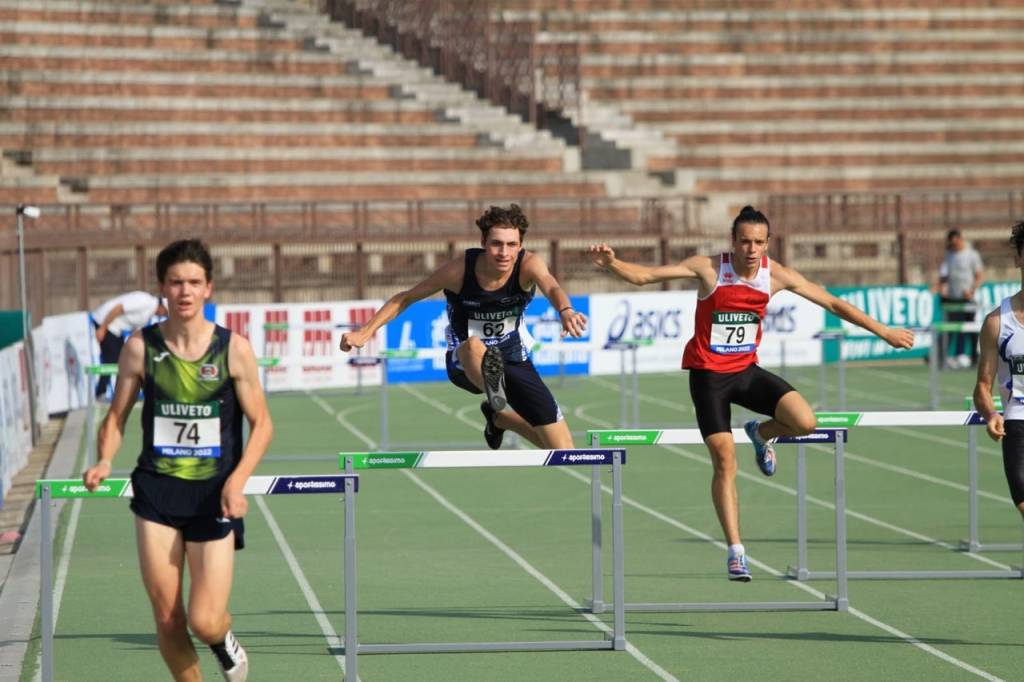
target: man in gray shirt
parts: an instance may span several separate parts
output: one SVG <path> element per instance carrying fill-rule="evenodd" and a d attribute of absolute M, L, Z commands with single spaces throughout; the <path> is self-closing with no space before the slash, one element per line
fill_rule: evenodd
<path fill-rule="evenodd" d="M 947 251 L 939 272 L 939 290 L 945 321 L 972 322 L 976 319 L 974 308 L 963 309 L 963 305 L 972 303 L 976 291 L 983 281 L 983 263 L 977 251 L 967 245 L 959 229 L 951 229 L 946 236 Z M 977 333 L 965 333 L 953 332 L 940 338 L 939 357 L 945 359 L 946 366 L 951 368 L 958 367 L 965 368 L 973 365 L 977 358 Z M 947 356 L 948 348 L 947 344 L 952 344 L 952 356 Z"/>

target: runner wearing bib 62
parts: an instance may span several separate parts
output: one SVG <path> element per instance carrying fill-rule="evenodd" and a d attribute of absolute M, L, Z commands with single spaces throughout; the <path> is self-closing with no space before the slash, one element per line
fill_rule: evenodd
<path fill-rule="evenodd" d="M 730 407 L 735 404 L 769 417 L 766 421 L 749 420 L 744 427 L 753 443 L 756 463 L 765 475 L 774 475 L 776 462 L 772 441 L 781 436 L 805 435 L 816 429 L 816 418 L 808 402 L 785 380 L 758 366 L 757 349 L 762 337 L 762 324 L 771 295 L 786 289 L 810 300 L 844 320 L 868 330 L 896 348 L 911 348 L 913 333 L 902 329 L 891 329 L 767 256 L 771 225 L 764 214 L 747 205 L 734 219 L 731 230 L 732 250 L 716 257 L 692 256 L 672 265 L 650 266 L 622 261 L 608 244 L 591 245 L 589 252 L 594 263 L 627 282 L 638 285 L 681 279 L 697 280 L 698 292 L 694 333 L 683 353 L 682 368 L 689 371 L 690 389 L 698 424 L 713 463 L 712 498 L 728 547 L 727 574 L 731 580 L 746 582 L 752 580 L 740 534 L 738 498 L 735 483 L 737 469 Z"/>
<path fill-rule="evenodd" d="M 573 309 L 568 297 L 540 257 L 521 248 L 529 223 L 518 205 L 513 204 L 506 208 L 492 206 L 475 222 L 481 233 L 481 248 L 468 249 L 410 289 L 392 296 L 362 328 L 343 335 L 340 347 L 344 352 L 367 344 L 380 327 L 396 317 L 412 303 L 442 291 L 446 295 L 448 319 L 446 365 L 451 383 L 473 394 L 487 393 L 481 407 L 485 420 L 484 438 L 492 449 L 500 447 L 504 431 L 509 428 L 540 448 L 573 448 L 572 437 L 559 406 L 531 362 L 529 350 L 532 343 L 522 317 L 538 287 L 560 316 L 563 335 L 582 336 L 587 318 Z"/>

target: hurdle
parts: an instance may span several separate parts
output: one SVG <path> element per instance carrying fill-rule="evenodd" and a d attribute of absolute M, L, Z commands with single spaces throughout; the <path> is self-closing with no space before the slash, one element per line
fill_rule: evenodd
<path fill-rule="evenodd" d="M 978 475 L 977 466 L 978 462 L 977 439 L 973 429 L 969 431 L 968 446 L 968 477 L 969 481 L 968 492 L 968 538 L 960 540 L 959 547 L 966 552 L 986 552 L 1019 551 L 1024 552 L 1024 543 L 984 543 L 980 540 L 978 502 Z M 965 396 L 965 409 L 973 410 L 973 396 Z M 994 396 L 994 403 L 997 410 L 1002 410 L 1002 404 L 1000 396 Z"/>
<path fill-rule="evenodd" d="M 469 451 L 339 452 L 339 465 L 347 474 L 359 470 L 446 468 L 522 467 L 611 466 L 613 475 L 613 604 L 614 616 L 611 637 L 599 640 L 581 640 L 502 642 L 375 643 L 369 644 L 355 642 L 356 651 L 361 654 L 521 651 L 585 650 L 626 650 L 624 607 L 624 572 L 622 486 L 622 468 L 626 462 L 626 451 L 622 448 L 590 448 L 585 449 Z"/>
<path fill-rule="evenodd" d="M 85 365 L 84 370 L 87 379 L 86 430 L 86 439 L 85 462 L 86 467 L 91 466 L 96 460 L 95 452 L 96 444 L 94 436 L 96 429 L 96 412 L 97 404 L 95 396 L 95 384 L 99 376 L 117 376 L 118 364 L 107 363 L 104 364 Z"/>
<path fill-rule="evenodd" d="M 626 603 L 623 608 L 627 611 L 689 612 L 694 611 L 849 611 L 849 600 L 847 578 L 847 543 L 846 539 L 844 446 L 847 439 L 847 429 L 820 428 L 805 436 L 779 438 L 775 443 L 793 443 L 802 446 L 808 443 L 834 443 L 835 465 L 835 517 L 837 594 L 819 601 L 731 602 L 647 603 Z M 593 445 L 666 445 L 679 444 L 704 445 L 704 441 L 698 429 L 635 430 L 588 430 L 588 441 Z M 605 608 L 601 570 L 601 553 L 602 535 L 600 470 L 596 467 L 592 467 L 592 530 L 593 562 L 591 610 L 600 614 Z M 751 443 L 743 429 L 733 429 L 732 433 L 736 444 Z"/>
<path fill-rule="evenodd" d="M 941 360 L 938 355 L 939 351 L 939 338 L 941 333 L 979 333 L 981 329 L 981 324 L 977 322 L 934 322 L 930 328 L 931 338 L 931 347 L 929 353 L 929 389 L 930 393 L 929 408 L 934 411 L 939 410 L 939 376 Z"/>
<path fill-rule="evenodd" d="M 356 649 L 354 645 L 357 635 L 355 617 L 356 595 L 355 495 L 359 489 L 359 476 L 351 473 L 338 475 L 301 475 L 253 476 L 248 479 L 243 491 L 246 496 L 272 495 L 343 493 L 345 500 L 344 552 L 344 580 L 346 629 L 344 634 L 346 679 L 357 679 Z M 53 682 L 54 612 L 53 577 L 53 534 L 51 506 L 54 499 L 96 499 L 129 498 L 133 496 L 130 479 L 117 478 L 104 480 L 94 492 L 87 491 L 81 479 L 43 479 L 36 482 L 35 497 L 41 501 L 40 623 L 42 644 L 41 649 L 41 677 L 43 682 Z"/>
<path fill-rule="evenodd" d="M 531 352 L 542 350 L 556 351 L 562 354 L 566 352 L 592 352 L 596 350 L 616 350 L 620 352 L 620 421 L 623 426 L 627 425 L 629 410 L 629 398 L 632 398 L 632 424 L 637 427 L 639 420 L 639 384 L 637 364 L 637 349 L 654 345 L 650 339 L 609 342 L 602 345 L 583 343 L 564 343 L 536 344 L 531 348 Z M 376 355 L 356 355 L 348 359 L 349 365 L 360 366 L 382 365 L 382 376 L 379 399 L 380 425 L 380 434 L 378 440 L 382 452 L 391 448 L 389 429 L 389 382 L 387 376 L 387 364 L 395 360 L 412 360 L 444 358 L 448 348 L 440 347 L 433 348 L 407 348 L 383 349 Z M 626 355 L 632 353 L 632 392 L 626 390 L 626 376 L 627 368 Z"/>
<path fill-rule="evenodd" d="M 831 427 L 858 428 L 863 427 L 968 426 L 969 475 L 972 480 L 968 490 L 975 490 L 969 501 L 969 514 L 973 524 L 977 525 L 977 454 L 976 427 L 985 424 L 985 420 L 975 411 L 907 411 L 903 412 L 826 412 L 817 414 L 819 425 Z M 1024 579 L 1024 566 L 1017 569 L 970 570 L 966 569 L 948 570 L 867 570 L 847 571 L 848 579 Z M 798 580 L 804 580 L 835 577 L 835 573 L 830 571 L 813 571 L 809 569 L 807 556 L 806 501 L 806 467 L 802 447 L 797 454 L 797 476 L 798 554 L 797 565 L 788 567 L 788 576 Z"/>

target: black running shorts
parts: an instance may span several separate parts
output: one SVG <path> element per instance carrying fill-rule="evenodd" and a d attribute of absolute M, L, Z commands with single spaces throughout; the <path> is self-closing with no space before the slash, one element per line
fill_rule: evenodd
<path fill-rule="evenodd" d="M 1024 420 L 1013 419 L 1004 421 L 1005 435 L 1001 441 L 1003 455 L 1004 469 L 1013 503 L 1018 506 L 1024 501 Z"/>
<path fill-rule="evenodd" d="M 505 392 L 509 405 L 532 426 L 544 426 L 556 423 L 563 418 L 562 412 L 550 391 L 544 383 L 531 360 L 513 363 L 505 360 Z M 482 394 L 481 390 L 474 386 L 458 363 L 453 352 L 449 351 L 446 355 L 446 364 L 449 380 L 460 388 L 474 394 Z"/>
<path fill-rule="evenodd" d="M 220 498 L 224 480 L 208 481 L 189 481 L 136 468 L 132 475 L 133 497 L 129 507 L 140 518 L 181 530 L 184 541 L 193 542 L 204 542 L 221 540 L 234 531 L 234 542 L 236 551 L 244 548 L 244 523 L 242 519 L 222 518 Z"/>
<path fill-rule="evenodd" d="M 763 415 L 774 416 L 775 410 L 782 397 L 795 389 L 783 379 L 756 365 L 752 365 L 741 371 L 733 373 L 722 373 L 709 370 L 691 369 L 689 379 L 691 397 L 702 437 L 706 439 L 711 434 L 731 431 L 731 404 L 736 404 Z"/>

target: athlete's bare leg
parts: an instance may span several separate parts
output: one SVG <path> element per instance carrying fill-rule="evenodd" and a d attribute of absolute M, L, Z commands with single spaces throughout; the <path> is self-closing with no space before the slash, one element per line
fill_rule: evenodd
<path fill-rule="evenodd" d="M 564 420 L 545 426 L 533 427 L 520 415 L 509 407 L 495 414 L 494 423 L 499 428 L 513 431 L 538 447 L 550 449 L 570 449 L 574 447 L 569 429 Z M 481 367 L 485 346 L 477 337 L 470 337 L 466 341 L 460 344 L 457 350 L 459 361 L 466 376 L 474 386 L 483 391 L 484 387 Z"/>
<path fill-rule="evenodd" d="M 814 411 L 800 393 L 794 390 L 783 395 L 776 406 L 774 418 L 761 422 L 758 430 L 761 436 L 767 440 L 781 436 L 795 436 L 806 435 L 813 432 L 818 424 Z"/>
<path fill-rule="evenodd" d="M 740 544 L 739 511 L 738 494 L 735 481 L 737 471 L 735 443 L 731 432 L 722 432 L 709 435 L 705 441 L 711 455 L 713 470 L 711 489 L 713 503 L 727 544 L 731 545 Z"/>
<path fill-rule="evenodd" d="M 540 435 L 537 430 L 532 426 L 520 415 L 509 407 L 494 414 L 493 424 L 498 428 L 506 430 L 511 430 L 527 440 L 538 448 L 548 447 L 544 445 Z"/>
<path fill-rule="evenodd" d="M 474 386 L 483 391 L 484 385 L 481 367 L 483 357 L 486 347 L 480 339 L 476 337 L 469 337 L 465 342 L 460 343 L 456 351 L 459 361 L 466 376 Z"/>
<path fill-rule="evenodd" d="M 143 582 L 151 603 L 156 624 L 159 650 L 175 682 L 197 682 L 202 680 L 198 657 L 189 635 L 182 595 L 182 581 L 185 559 L 185 545 L 179 530 L 135 516 L 135 521 L 138 555 Z"/>
<path fill-rule="evenodd" d="M 534 427 L 540 438 L 540 446 L 547 449 L 572 449 L 574 446 L 571 433 L 566 422 L 562 419 L 552 424 Z"/>
<path fill-rule="evenodd" d="M 227 608 L 232 585 L 234 554 L 234 534 L 230 534 L 221 540 L 202 542 L 186 542 L 186 553 L 190 576 L 190 588 L 188 608 L 188 620 L 191 631 L 198 639 L 208 645 L 222 643 L 230 627 L 231 618 Z"/>

